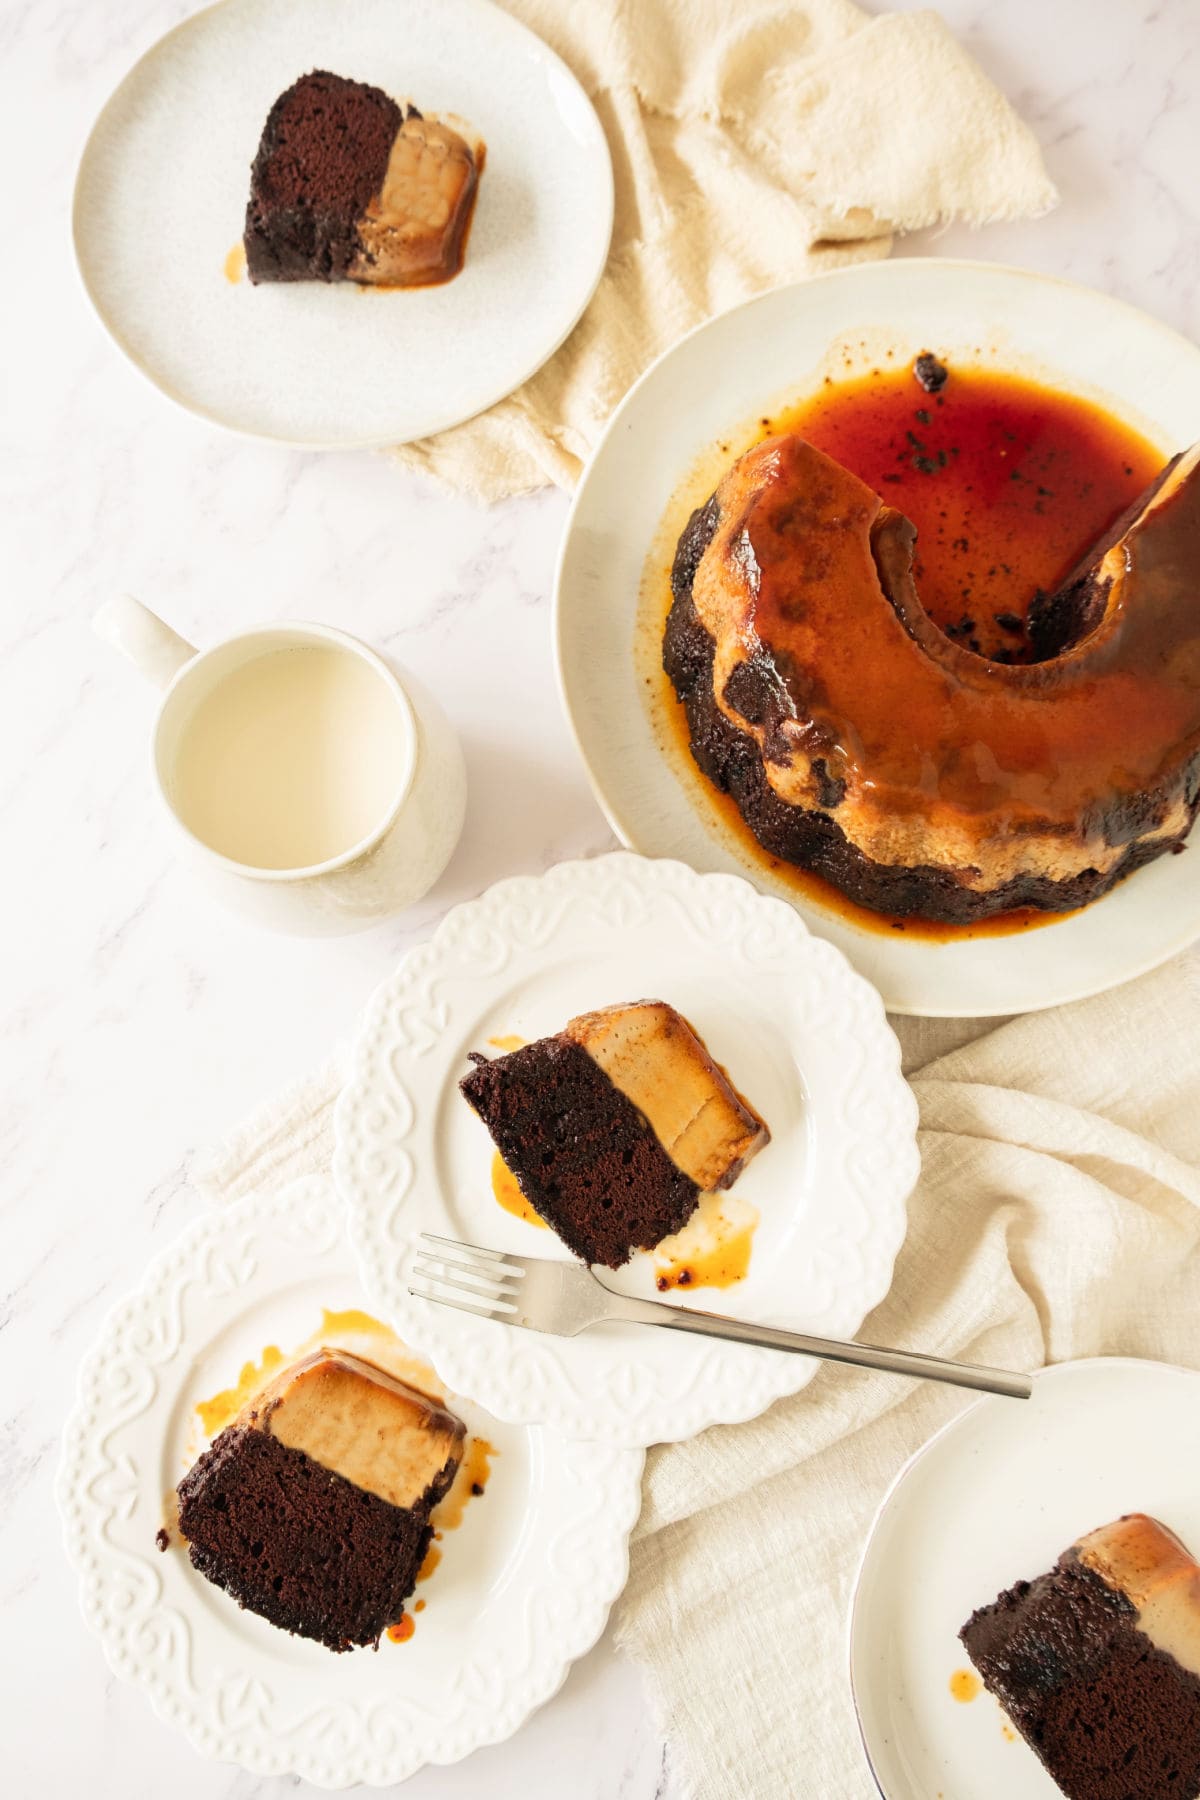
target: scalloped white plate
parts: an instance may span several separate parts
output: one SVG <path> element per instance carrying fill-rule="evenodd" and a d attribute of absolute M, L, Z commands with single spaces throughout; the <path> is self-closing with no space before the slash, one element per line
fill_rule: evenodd
<path fill-rule="evenodd" d="M 661 623 L 639 599 L 645 565 L 668 566 L 673 546 L 661 538 L 664 517 L 685 483 L 702 482 L 690 504 L 701 503 L 733 456 L 754 441 L 760 419 L 818 386 L 828 367 L 868 368 L 883 355 L 910 356 L 922 348 L 1039 377 L 1108 406 L 1171 453 L 1200 437 L 1200 349 L 1150 317 L 1112 298 L 1044 275 L 982 263 L 924 258 L 861 265 L 774 290 L 709 321 L 668 350 L 634 386 L 610 420 L 577 491 L 562 543 L 555 594 L 558 671 L 564 703 L 597 798 L 620 841 L 644 854 L 678 856 L 697 869 L 738 872 L 791 903 L 877 987 L 892 1012 L 950 1016 L 1000 1015 L 1040 1009 L 1104 990 L 1158 965 L 1200 936 L 1200 887 L 1192 854 L 1161 857 L 1092 906 L 1052 924 L 1014 935 L 932 941 L 864 927 L 798 894 L 728 830 L 690 758 L 664 753 L 644 680 L 661 655 Z"/>
<path fill-rule="evenodd" d="M 681 864 L 620 853 L 498 883 L 479 900 L 454 909 L 428 943 L 411 952 L 367 1007 L 350 1078 L 337 1107 L 335 1169 L 367 1293 L 405 1340 L 420 1347 L 452 1390 L 469 1392 L 500 1418 L 533 1421 L 627 1445 L 679 1440 L 716 1423 L 747 1419 L 808 1382 L 816 1365 L 804 1358 L 629 1325 L 608 1325 L 569 1340 L 522 1330 L 415 1299 L 407 1290 L 414 1240 L 425 1229 L 505 1250 L 568 1258 L 559 1239 L 500 1210 L 490 1189 L 491 1139 L 456 1089 L 472 1049 L 486 1050 L 490 1037 L 547 1035 L 584 1010 L 642 997 L 664 998 L 688 1018 L 768 1121 L 773 1141 L 750 1165 L 734 1189 L 761 1213 L 749 1273 L 733 1289 L 696 1289 L 698 1304 L 751 1319 L 849 1337 L 887 1291 L 906 1222 L 905 1200 L 917 1176 L 916 1110 L 879 997 L 832 946 L 812 936 L 795 911 L 731 876 L 701 876 Z M 652 1258 L 639 1254 L 614 1279 L 625 1291 L 655 1298 Z"/>
<path fill-rule="evenodd" d="M 309 449 L 402 443 L 449 428 L 498 402 L 531 376 L 566 338 L 591 298 L 607 258 L 613 211 L 612 165 L 600 121 L 575 76 L 538 37 L 486 0 L 225 0 L 188 18 L 160 39 L 124 78 L 98 117 L 81 159 L 72 209 L 75 253 L 86 291 L 112 340 L 159 389 L 195 414 L 236 431 Z M 481 135 L 488 149 L 464 270 L 446 285 L 405 291 L 363 290 L 352 284 L 230 284 L 225 259 L 241 239 L 252 162 L 270 105 L 295 79 L 316 66 L 375 85 L 430 112 L 458 114 Z"/>
<path fill-rule="evenodd" d="M 986 1398 L 959 1414 L 916 1453 L 888 1491 L 874 1522 L 857 1578 L 850 1625 L 850 1672 L 863 1746 L 884 1800 L 1055 1800 L 1059 1789 L 986 1691 L 967 1705 L 954 1700 L 948 1685 L 954 1672 L 971 1666 L 956 1633 L 972 1612 L 1012 1584 L 1046 1571 L 1079 1535 L 1133 1510 L 1159 1516 L 1194 1549 L 1200 1546 L 1200 1373 L 1151 1361 L 1105 1357 L 1055 1365 L 1038 1373 L 1029 1403 Z"/>
<path fill-rule="evenodd" d="M 444 1537 L 442 1562 L 419 1596 L 426 1600 L 411 1641 L 338 1655 L 277 1630 L 238 1606 L 195 1572 L 178 1542 L 163 1554 L 154 1545 L 167 1497 L 204 1443 L 193 1411 L 197 1400 L 232 1385 L 244 1361 L 258 1358 L 266 1344 L 298 1344 L 321 1325 L 321 1310 L 362 1306 L 344 1238 L 342 1210 L 329 1183 L 310 1180 L 269 1198 L 253 1197 L 203 1219 L 151 1264 L 141 1289 L 114 1310 L 80 1372 L 78 1402 L 65 1428 L 57 1491 L 68 1554 L 80 1576 L 81 1607 L 116 1675 L 142 1683 L 159 1717 L 183 1730 L 197 1749 L 265 1775 L 294 1774 L 325 1788 L 398 1782 L 426 1763 L 447 1763 L 509 1735 L 560 1686 L 570 1663 L 594 1644 L 628 1573 L 627 1539 L 640 1505 L 642 1455 L 497 1422 L 471 1401 L 453 1400 L 471 1430 L 486 1436 L 498 1451 L 483 1499 L 468 1505 L 463 1524 Z"/>

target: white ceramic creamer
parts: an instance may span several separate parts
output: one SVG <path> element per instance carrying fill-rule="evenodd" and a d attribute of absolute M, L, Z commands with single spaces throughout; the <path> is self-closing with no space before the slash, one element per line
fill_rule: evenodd
<path fill-rule="evenodd" d="M 398 675 L 364 644 L 329 626 L 287 623 L 249 630 L 201 653 L 134 599 L 120 598 L 101 609 L 95 627 L 164 691 L 153 733 L 153 775 L 187 859 L 226 903 L 274 928 L 305 934 L 332 934 L 362 928 L 418 900 L 438 879 L 458 842 L 465 810 L 466 780 L 461 749 L 441 709 L 415 680 Z"/>

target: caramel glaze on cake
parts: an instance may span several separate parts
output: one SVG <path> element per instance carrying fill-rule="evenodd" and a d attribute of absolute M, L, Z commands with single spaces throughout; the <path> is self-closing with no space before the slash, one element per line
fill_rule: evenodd
<path fill-rule="evenodd" d="M 1193 1800 L 1200 1791 L 1200 1568 L 1172 1531 L 1147 1515 L 1132 1514 L 1087 1535 L 1063 1554 L 1053 1570 L 1031 1581 L 1022 1581 L 973 1614 L 960 1634 L 976 1669 L 1069 1800 Z"/>
<path fill-rule="evenodd" d="M 342 1350 L 322 1349 L 285 1370 L 258 1393 L 200 1457 L 178 1486 L 179 1527 L 195 1569 L 245 1607 L 285 1631 L 319 1641 L 334 1652 L 377 1642 L 384 1631 L 400 1619 L 432 1537 L 431 1510 L 448 1490 L 464 1454 L 465 1426 L 440 1403 L 364 1359 Z"/>
<path fill-rule="evenodd" d="M 796 436 L 767 438 L 735 463 L 708 502 L 694 513 L 678 542 L 663 664 L 687 713 L 692 753 L 703 772 L 734 800 L 758 841 L 773 855 L 821 874 L 858 903 L 886 912 L 965 922 L 1021 906 L 1066 911 L 1098 897 L 1129 872 L 1184 841 L 1200 803 L 1200 446 L 1173 460 L 1053 594 L 1036 599 L 1027 622 L 1034 661 L 1018 665 L 989 660 L 948 637 L 924 611 L 912 577 L 915 528 L 857 477 Z"/>

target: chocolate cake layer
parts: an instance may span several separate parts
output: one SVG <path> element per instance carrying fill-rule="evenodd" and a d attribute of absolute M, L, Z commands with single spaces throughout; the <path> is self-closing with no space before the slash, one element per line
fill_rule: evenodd
<path fill-rule="evenodd" d="M 255 1396 L 196 1462 L 178 1487 L 179 1526 L 196 1569 L 245 1607 L 283 1630 L 321 1642 L 334 1652 L 377 1642 L 384 1629 L 397 1622 L 412 1591 L 432 1534 L 430 1511 L 448 1490 L 461 1460 L 466 1428 L 441 1404 L 365 1360 L 346 1352 L 322 1350 L 287 1369 Z"/>
<path fill-rule="evenodd" d="M 492 1060 L 473 1052 L 474 1070 L 460 1082 L 460 1090 L 487 1127 L 503 1159 L 536 1211 L 583 1261 L 616 1268 L 624 1264 L 635 1249 L 650 1249 L 682 1227 L 694 1211 L 700 1190 L 696 1182 L 674 1164 L 641 1113 L 580 1045 L 561 1035 L 544 1039 Z"/>
<path fill-rule="evenodd" d="M 403 109 L 383 90 L 321 70 L 304 76 L 278 97 L 270 111 L 253 164 L 244 235 L 248 272 L 252 283 L 345 279 L 359 251 L 357 221 L 383 187 L 393 144 L 404 118 Z"/>
<path fill-rule="evenodd" d="M 1132 1599 L 1086 1563 L 1088 1539 L 1063 1554 L 1052 1572 L 1017 1584 L 971 1616 L 960 1635 L 975 1668 L 1069 1800 L 1193 1800 L 1200 1791 L 1200 1677 L 1152 1640 Z"/>
<path fill-rule="evenodd" d="M 893 815 L 865 789 L 852 807 L 846 806 L 849 776 L 836 733 L 826 736 L 817 720 L 824 704 L 817 672 L 796 667 L 785 652 L 762 645 L 735 662 L 723 680 L 717 642 L 697 611 L 694 587 L 703 558 L 723 524 L 721 489 L 691 516 L 679 542 L 672 572 L 672 602 L 664 635 L 663 664 L 688 719 L 692 756 L 706 777 L 731 796 L 754 836 L 772 856 L 821 875 L 859 904 L 878 911 L 964 923 L 1023 906 L 1066 912 L 1096 899 L 1127 874 L 1184 841 L 1200 806 L 1200 756 L 1185 744 L 1156 785 L 1109 796 L 1103 818 L 1092 821 L 1100 845 L 1095 867 L 1063 831 L 1011 819 L 994 845 L 983 835 L 964 863 L 878 860 L 850 835 L 843 818 L 867 841 L 887 842 L 900 829 L 907 839 L 945 855 L 946 845 L 932 819 L 922 823 L 920 812 Z M 1075 576 L 1069 597 L 1040 609 L 1043 644 L 1084 632 L 1094 621 L 1095 607 L 1082 576 Z M 806 786 L 804 803 L 783 797 L 775 783 L 803 767 Z M 905 561 L 912 548 L 886 538 L 876 549 L 881 561 Z M 997 669 L 997 679 L 1030 681 L 1030 670 Z M 1198 496 L 1193 485 L 1183 502 L 1189 522 Z M 904 705 L 896 705 L 894 729 L 903 736 Z M 1179 665 L 1182 679 L 1196 658 L 1193 648 Z M 754 567 L 754 552 L 746 547 L 746 568 Z M 805 724 L 803 693 L 813 710 Z M 957 660 L 971 654 L 948 645 Z M 864 666 L 862 681 L 869 684 L 873 671 Z M 1193 636 L 1200 644 L 1200 612 Z M 1032 719 L 1030 748 L 1038 742 Z"/>

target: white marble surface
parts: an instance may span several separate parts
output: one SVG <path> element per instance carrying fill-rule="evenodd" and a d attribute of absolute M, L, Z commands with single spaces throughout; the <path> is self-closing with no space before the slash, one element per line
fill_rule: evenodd
<path fill-rule="evenodd" d="M 398 955 L 451 904 L 500 877 L 610 845 L 559 716 L 549 646 L 549 586 L 566 499 L 552 492 L 485 512 L 416 484 L 380 457 L 287 455 L 227 438 L 173 410 L 121 362 L 89 315 L 70 268 L 65 214 L 73 164 L 92 114 L 137 52 L 191 8 L 174 0 L 62 0 L 0 12 L 0 163 L 9 174 L 5 267 L 0 628 L 0 804 L 6 853 L 0 1019 L 3 1260 L 0 1270 L 0 1590 L 5 1792 L 20 1796 L 276 1798 L 293 1787 L 204 1762 L 112 1677 L 78 1619 L 51 1498 L 58 1426 L 71 1398 L 74 1369 L 106 1310 L 193 1213 L 189 1163 L 259 1099 L 321 1058 Z M 315 944 L 264 937 L 212 910 L 173 863 L 151 806 L 146 761 L 150 695 L 87 628 L 97 602 L 117 588 L 136 592 L 202 643 L 252 620 L 300 614 L 347 626 L 413 667 L 441 692 L 464 737 L 472 785 L 466 837 L 439 889 L 413 915 L 358 938 Z M 1193 0 L 944 1 L 943 14 L 1037 129 L 1064 199 L 1059 213 L 1035 224 L 920 237 L 906 248 L 1022 263 L 1101 286 L 1196 335 L 1200 302 L 1200 231 L 1194 174 L 1200 143 L 1200 42 Z M 412 1780 L 410 1800 L 516 1795 L 536 1800 L 645 1800 L 679 1793 L 633 1672 L 604 1645 L 573 1672 L 562 1694 L 507 1745 Z"/>

